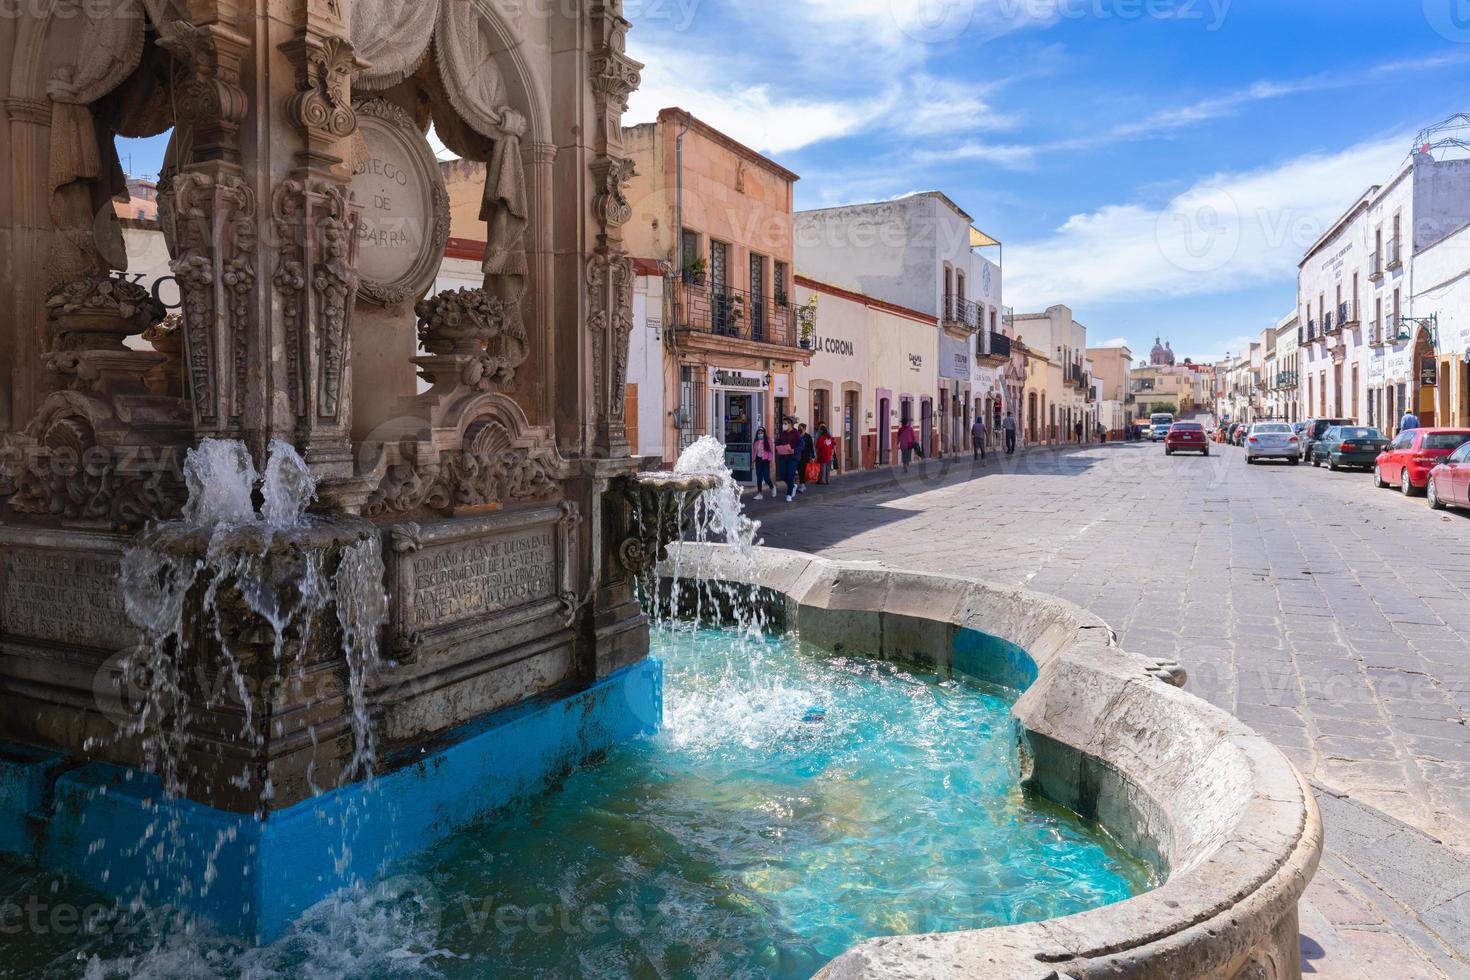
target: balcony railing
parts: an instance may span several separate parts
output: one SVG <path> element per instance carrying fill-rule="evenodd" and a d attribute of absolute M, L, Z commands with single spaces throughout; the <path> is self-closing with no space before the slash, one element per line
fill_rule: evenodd
<path fill-rule="evenodd" d="M 1278 373 L 1277 378 L 1277 387 L 1282 388 L 1295 388 L 1298 384 L 1298 372 L 1294 371 L 1283 371 Z"/>
<path fill-rule="evenodd" d="M 793 312 L 789 306 L 777 304 L 772 297 L 753 295 L 747 291 L 724 286 L 717 288 L 707 279 L 689 279 L 677 279 L 674 284 L 676 329 L 792 348 L 800 347 Z"/>
<path fill-rule="evenodd" d="M 1369 280 L 1375 282 L 1379 281 L 1384 277 L 1383 264 L 1383 257 L 1380 252 L 1376 251 L 1370 255 L 1369 262 Z"/>
<path fill-rule="evenodd" d="M 989 339 L 989 356 L 999 359 L 1009 359 L 1012 352 L 1011 338 L 1001 333 L 990 331 L 988 335 Z"/>
<path fill-rule="evenodd" d="M 1339 305 L 1338 315 L 1340 323 L 1343 327 L 1357 326 L 1359 320 L 1357 312 L 1354 308 L 1354 304 L 1350 302 L 1344 302 Z"/>
<path fill-rule="evenodd" d="M 1306 341 L 1311 342 L 1317 338 L 1317 322 L 1312 319 L 1308 319 L 1306 327 Z"/>
<path fill-rule="evenodd" d="M 971 332 L 978 331 L 981 325 L 981 307 L 976 303 L 958 295 L 947 294 L 945 298 L 945 320 L 946 326 L 958 326 Z"/>
<path fill-rule="evenodd" d="M 1393 239 L 1388 242 L 1386 252 L 1386 269 L 1391 271 L 1400 268 L 1402 264 L 1401 257 L 1401 242 L 1397 239 Z"/>
<path fill-rule="evenodd" d="M 1328 336 L 1341 332 L 1341 321 L 1336 318 L 1333 311 L 1328 311 L 1324 314 L 1322 336 Z"/>

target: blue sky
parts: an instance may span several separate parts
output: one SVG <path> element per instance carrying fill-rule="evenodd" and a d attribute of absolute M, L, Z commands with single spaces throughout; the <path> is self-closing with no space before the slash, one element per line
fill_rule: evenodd
<path fill-rule="evenodd" d="M 930 188 L 944 190 L 1005 245 L 1005 302 L 1023 310 L 1068 303 L 1095 344 L 1125 339 L 1137 356 L 1162 334 L 1185 356 L 1217 358 L 1292 310 L 1296 267 L 1305 247 L 1368 186 L 1385 179 L 1405 157 L 1418 130 L 1470 107 L 1470 0 L 625 0 L 632 55 L 649 64 L 626 121 L 648 121 L 664 106 L 679 105 L 800 173 L 798 208 L 883 199 Z M 126 147 L 138 172 L 156 171 L 158 147 Z"/>
<path fill-rule="evenodd" d="M 1184 355 L 1217 357 L 1293 310 L 1296 266 L 1306 246 L 1369 185 L 1383 181 L 1406 156 L 1419 130 L 1470 106 L 1470 3 L 1465 0 L 1069 0 L 627 0 L 631 53 L 649 65 L 627 119 L 644 122 L 664 105 L 678 104 L 801 173 L 797 207 L 827 206 L 941 188 L 1005 244 L 1006 303 L 1023 310 L 1067 302 L 1095 342 L 1126 339 L 1137 356 L 1161 333 Z"/>

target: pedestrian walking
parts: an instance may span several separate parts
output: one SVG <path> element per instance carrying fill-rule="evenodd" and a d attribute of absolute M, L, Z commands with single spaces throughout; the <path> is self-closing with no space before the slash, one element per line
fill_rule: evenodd
<path fill-rule="evenodd" d="M 1007 455 L 1013 455 L 1016 447 L 1017 431 L 1017 423 L 1012 412 L 1008 411 L 1003 422 L 1003 426 L 1005 441 L 1005 450 Z"/>
<path fill-rule="evenodd" d="M 977 461 L 985 459 L 985 450 L 984 443 L 986 432 L 986 428 L 983 417 L 977 416 L 971 428 L 972 446 L 972 458 Z"/>
<path fill-rule="evenodd" d="M 836 440 L 831 434 L 829 428 L 824 424 L 819 427 L 818 433 L 815 444 L 816 460 L 820 468 L 819 484 L 829 485 L 834 462 L 836 446 Z"/>
<path fill-rule="evenodd" d="M 798 492 L 802 493 L 806 492 L 810 477 L 809 468 L 816 458 L 814 439 L 809 432 L 805 423 L 800 423 L 797 428 L 801 439 L 799 453 Z"/>
<path fill-rule="evenodd" d="M 1418 429 L 1422 427 L 1420 419 L 1415 413 L 1413 409 L 1407 409 L 1399 425 L 1400 432 Z"/>
<path fill-rule="evenodd" d="M 1074 424 L 1075 441 L 1079 444 L 1083 443 L 1084 429 L 1083 423 L 1079 420 Z"/>
<path fill-rule="evenodd" d="M 753 454 L 756 479 L 756 500 L 764 500 L 764 488 L 769 486 L 772 497 L 778 495 L 772 472 L 775 457 L 774 446 L 765 427 L 757 427 L 754 439 Z"/>
<path fill-rule="evenodd" d="M 922 459 L 924 454 L 919 444 L 919 439 L 911 421 L 904 419 L 899 429 L 897 438 L 904 472 L 908 472 L 913 458 L 916 453 Z"/>
<path fill-rule="evenodd" d="M 782 430 L 776 441 L 775 451 L 777 460 L 778 480 L 787 486 L 786 501 L 791 503 L 797 494 L 799 457 L 802 440 L 800 434 L 793 425 L 794 420 L 787 418 L 782 420 Z"/>
<path fill-rule="evenodd" d="M 1101 423 L 1099 423 L 1096 429 L 1096 433 L 1099 444 L 1106 444 L 1107 440 L 1107 431 Z"/>

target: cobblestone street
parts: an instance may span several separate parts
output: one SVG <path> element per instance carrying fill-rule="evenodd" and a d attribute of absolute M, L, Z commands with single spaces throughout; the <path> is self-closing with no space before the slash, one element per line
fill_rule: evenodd
<path fill-rule="evenodd" d="M 1107 620 L 1130 651 L 1178 659 L 1190 672 L 1188 689 L 1235 714 L 1278 743 L 1320 790 L 1352 800 L 1352 812 L 1328 824 L 1329 848 L 1314 910 L 1345 907 L 1341 895 L 1353 892 L 1343 862 L 1365 874 L 1364 891 L 1383 886 L 1451 947 L 1470 948 L 1465 909 L 1470 880 L 1442 889 L 1432 866 L 1397 882 L 1378 881 L 1350 852 L 1390 854 L 1345 824 L 1374 820 L 1374 808 L 1429 835 L 1411 835 L 1421 860 L 1453 872 L 1470 847 L 1470 514 L 1430 512 L 1423 500 L 1373 488 L 1370 475 L 1273 464 L 1246 466 L 1241 450 L 1214 445 L 1212 457 L 1165 456 L 1160 445 L 1119 443 L 1064 453 L 1034 453 L 977 471 L 964 459 L 945 475 L 900 477 L 858 494 L 815 488 L 794 505 L 778 501 L 755 506 L 768 545 L 919 570 L 946 572 L 1051 592 L 1078 603 Z M 1405 954 L 1414 930 L 1388 929 L 1385 921 L 1350 943 L 1358 971 Z M 1464 964 L 1443 961 L 1436 968 L 1456 977 Z M 1415 907 L 1433 889 L 1439 901 Z"/>

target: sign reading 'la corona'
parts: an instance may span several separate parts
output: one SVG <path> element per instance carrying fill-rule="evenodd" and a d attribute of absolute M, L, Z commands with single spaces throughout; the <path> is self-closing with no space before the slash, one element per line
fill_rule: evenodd
<path fill-rule="evenodd" d="M 447 196 L 437 162 L 424 136 L 401 109 L 383 100 L 366 100 L 355 105 L 367 155 L 355 164 L 352 185 L 353 196 L 363 210 L 359 228 L 358 261 L 364 297 L 383 304 L 395 304 L 416 300 L 430 287 L 442 259 L 448 232 Z"/>

